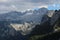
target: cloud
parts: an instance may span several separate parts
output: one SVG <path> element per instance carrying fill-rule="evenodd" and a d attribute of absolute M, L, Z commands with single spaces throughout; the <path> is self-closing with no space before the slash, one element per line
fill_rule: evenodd
<path fill-rule="evenodd" d="M 3 10 L 8 11 L 16 10 L 19 11 L 23 11 L 29 9 L 31 9 L 39 7 L 39 8 L 43 7 L 48 8 L 49 4 L 51 6 L 56 6 L 53 4 L 60 4 L 60 0 L 0 0 L 0 11 L 3 12 Z M 59 7 L 60 7 L 60 6 L 59 5 Z"/>
<path fill-rule="evenodd" d="M 17 10 L 17 7 L 15 5 L 11 5 L 11 7 L 13 10 Z"/>
<path fill-rule="evenodd" d="M 7 2 L 9 0 L 0 0 L 0 2 Z"/>
<path fill-rule="evenodd" d="M 44 6 L 40 6 L 37 8 L 44 8 L 42 7 L 47 8 L 49 7 L 46 5 L 42 5 Z"/>
<path fill-rule="evenodd" d="M 0 8 L 0 13 L 5 13 L 3 12 L 7 13 L 5 12 L 16 11 L 17 9 L 18 8 L 14 5 L 7 6 L 5 5 L 1 5 Z"/>

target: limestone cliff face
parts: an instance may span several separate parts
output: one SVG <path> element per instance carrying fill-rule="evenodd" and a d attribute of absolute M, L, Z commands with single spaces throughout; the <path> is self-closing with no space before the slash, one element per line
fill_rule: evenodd
<path fill-rule="evenodd" d="M 10 24 L 10 26 L 14 28 L 16 31 L 20 31 L 22 35 L 25 35 L 30 33 L 35 26 L 33 23 L 26 23 L 26 22 L 23 24 Z"/>
<path fill-rule="evenodd" d="M 56 10 L 51 18 L 51 22 L 50 20 L 51 25 L 55 24 L 58 19 L 59 19 L 60 15 L 60 11 L 58 10 L 57 12 Z"/>

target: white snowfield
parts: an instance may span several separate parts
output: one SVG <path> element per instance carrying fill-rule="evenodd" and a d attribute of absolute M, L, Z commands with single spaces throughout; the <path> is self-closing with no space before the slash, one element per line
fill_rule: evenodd
<path fill-rule="evenodd" d="M 10 24 L 10 26 L 11 26 L 17 31 L 21 31 L 22 34 L 25 35 L 30 33 L 35 26 L 34 27 L 33 23 L 29 23 L 25 22 L 24 24 Z"/>

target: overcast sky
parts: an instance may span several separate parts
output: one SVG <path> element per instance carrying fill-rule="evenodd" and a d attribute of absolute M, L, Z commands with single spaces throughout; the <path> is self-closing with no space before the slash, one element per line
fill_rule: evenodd
<path fill-rule="evenodd" d="M 15 10 L 19 11 L 23 11 L 29 9 L 33 9 L 38 8 L 45 7 L 51 10 L 52 9 L 59 9 L 60 7 L 60 0 L 0 0 L 0 13 L 11 11 L 15 11 Z"/>

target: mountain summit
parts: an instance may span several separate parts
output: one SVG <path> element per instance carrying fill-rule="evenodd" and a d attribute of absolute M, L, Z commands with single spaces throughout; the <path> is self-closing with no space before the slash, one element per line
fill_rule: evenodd
<path fill-rule="evenodd" d="M 48 11 L 50 11 L 46 8 L 41 8 L 37 10 L 31 10 L 23 12 L 12 11 L 4 14 L 0 14 L 0 21 L 3 20 L 13 21 L 20 20 L 21 21 L 22 19 L 22 22 L 28 22 L 26 21 L 31 22 L 32 21 L 37 23 L 40 22 L 43 16 L 44 15 L 48 14 Z"/>

